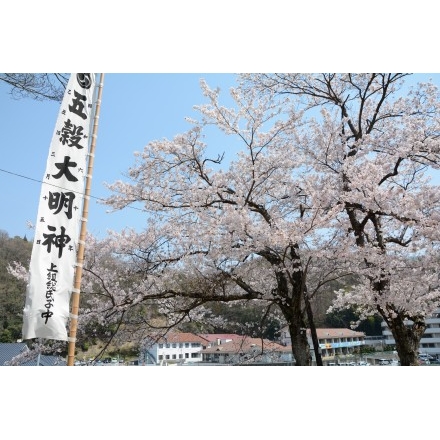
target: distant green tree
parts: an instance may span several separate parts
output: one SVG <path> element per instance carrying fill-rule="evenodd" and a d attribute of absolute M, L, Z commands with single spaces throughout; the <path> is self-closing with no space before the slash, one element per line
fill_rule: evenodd
<path fill-rule="evenodd" d="M 7 266 L 14 261 L 19 261 L 23 266 L 28 266 L 30 259 L 33 244 L 19 237 L 10 238 L 6 231 L 0 231 L 0 338 L 1 342 L 14 342 L 21 337 L 22 321 L 22 314 L 24 303 L 26 286 L 24 282 L 18 280 L 7 272 Z"/>
<path fill-rule="evenodd" d="M 341 310 L 337 312 L 333 312 L 326 315 L 324 322 L 326 327 L 333 328 L 350 328 L 354 322 L 355 324 L 359 319 L 359 315 L 354 308 L 348 308 L 350 309 Z M 368 336 L 375 336 L 382 335 L 382 330 L 381 325 L 382 319 L 377 314 L 376 316 L 372 316 L 360 323 L 360 325 L 354 330 L 364 332 Z"/>
<path fill-rule="evenodd" d="M 10 330 L 6 328 L 1 331 L 0 332 L 0 342 L 3 343 L 10 343 L 12 340 L 12 335 Z"/>
<path fill-rule="evenodd" d="M 216 325 L 212 325 L 211 332 L 216 333 L 235 333 L 252 337 L 274 340 L 278 338 L 281 325 L 281 317 L 276 315 L 274 311 L 256 302 L 246 301 L 241 303 L 237 302 L 232 306 L 226 303 L 211 303 L 210 306 L 213 316 L 218 318 Z"/>

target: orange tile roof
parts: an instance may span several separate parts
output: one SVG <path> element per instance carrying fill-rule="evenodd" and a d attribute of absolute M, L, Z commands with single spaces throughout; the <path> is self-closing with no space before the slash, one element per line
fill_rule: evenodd
<path fill-rule="evenodd" d="M 218 339 L 222 340 L 231 339 L 229 340 L 234 340 L 243 338 L 243 336 L 242 335 L 232 334 L 200 334 L 198 335 L 212 342 L 217 342 Z"/>
<path fill-rule="evenodd" d="M 332 338 L 355 337 L 365 337 L 365 333 L 363 332 L 356 331 L 346 328 L 316 328 L 318 339 Z M 283 327 L 281 331 L 285 331 L 289 332 L 288 326 Z M 311 333 L 310 329 L 307 329 L 307 334 L 310 338 Z"/>
<path fill-rule="evenodd" d="M 318 339 L 333 338 L 359 337 L 364 337 L 365 335 L 364 333 L 345 328 L 331 328 L 325 329 L 316 329 Z M 310 335 L 310 330 L 308 329 L 306 334 Z"/>
<path fill-rule="evenodd" d="M 210 347 L 203 350 L 203 353 L 216 353 L 220 352 L 224 353 L 228 353 L 249 352 L 256 349 L 260 351 L 263 349 L 264 352 L 276 351 L 277 352 L 291 352 L 291 347 L 287 347 L 277 343 L 265 339 L 263 341 L 259 338 L 253 338 L 245 336 L 241 336 L 240 338 L 236 338 L 235 340 L 222 343 L 218 345 L 213 345 Z"/>
<path fill-rule="evenodd" d="M 210 342 L 205 338 L 193 333 L 183 333 L 174 332 L 168 333 L 163 337 L 161 337 L 157 342 L 164 343 L 187 343 L 185 342 L 192 343 L 201 343 L 202 345 L 206 345 Z"/>

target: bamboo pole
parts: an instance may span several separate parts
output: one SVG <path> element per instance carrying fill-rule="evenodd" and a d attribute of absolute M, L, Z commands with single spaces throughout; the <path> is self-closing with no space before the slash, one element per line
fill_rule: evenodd
<path fill-rule="evenodd" d="M 78 319 L 81 280 L 82 278 L 82 270 L 84 259 L 85 242 L 86 238 L 88 213 L 91 185 L 91 180 L 94 162 L 94 155 L 96 143 L 101 102 L 101 98 L 104 78 L 104 73 L 101 73 L 98 88 L 98 94 L 97 98 L 91 144 L 89 154 L 88 167 L 84 197 L 82 218 L 76 268 L 74 282 L 74 288 L 72 292 L 71 301 L 70 326 L 68 341 L 68 351 L 67 366 L 74 366 L 76 338 Z"/>

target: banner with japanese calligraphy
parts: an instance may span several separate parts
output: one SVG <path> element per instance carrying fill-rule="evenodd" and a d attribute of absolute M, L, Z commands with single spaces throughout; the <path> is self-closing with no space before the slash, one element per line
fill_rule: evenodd
<path fill-rule="evenodd" d="M 40 197 L 32 252 L 23 318 L 23 339 L 43 338 L 67 341 L 67 322 L 69 317 L 70 299 L 73 287 L 86 177 L 87 177 L 87 158 L 92 129 L 95 83 L 95 74 L 94 73 L 71 74 L 63 99 L 50 146 Z"/>

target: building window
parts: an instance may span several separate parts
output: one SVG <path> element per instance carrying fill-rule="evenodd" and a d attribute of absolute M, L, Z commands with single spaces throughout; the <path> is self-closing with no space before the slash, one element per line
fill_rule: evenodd
<path fill-rule="evenodd" d="M 170 359 L 170 355 L 166 355 L 166 359 Z"/>
<path fill-rule="evenodd" d="M 200 347 L 201 344 L 199 343 L 192 343 L 192 345 L 191 343 L 192 347 Z"/>
<path fill-rule="evenodd" d="M 199 356 L 200 358 L 199 353 L 191 353 L 191 358 L 199 358 Z"/>
<path fill-rule="evenodd" d="M 159 355 L 158 358 L 159 360 L 163 360 L 163 355 Z"/>
<path fill-rule="evenodd" d="M 185 343 L 185 347 L 188 348 L 189 347 L 189 343 Z"/>
<path fill-rule="evenodd" d="M 179 359 L 182 359 L 183 358 L 183 354 L 179 354 Z"/>
<path fill-rule="evenodd" d="M 189 358 L 189 353 L 185 353 L 185 357 L 186 359 Z"/>
<path fill-rule="evenodd" d="M 183 343 L 179 343 L 179 347 L 182 348 L 183 348 Z"/>
<path fill-rule="evenodd" d="M 176 348 L 177 346 L 176 342 L 175 344 L 174 342 L 172 345 L 173 348 Z"/>
<path fill-rule="evenodd" d="M 160 349 L 163 348 L 163 344 L 161 343 L 159 344 L 158 345 L 158 346 Z"/>
<path fill-rule="evenodd" d="M 168 342 L 166 345 L 166 348 L 170 348 L 170 344 Z"/>
<path fill-rule="evenodd" d="M 176 359 L 176 354 L 173 354 L 172 357 L 172 359 Z"/>

